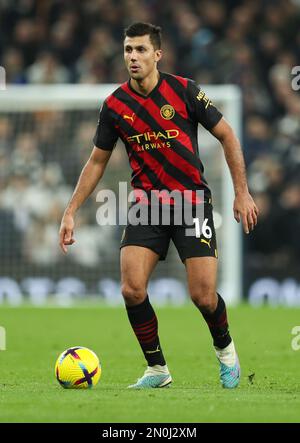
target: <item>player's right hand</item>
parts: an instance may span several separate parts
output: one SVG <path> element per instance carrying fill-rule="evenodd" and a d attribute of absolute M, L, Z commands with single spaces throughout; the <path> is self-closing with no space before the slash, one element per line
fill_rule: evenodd
<path fill-rule="evenodd" d="M 59 244 L 61 248 L 64 253 L 67 253 L 67 245 L 72 245 L 75 241 L 74 237 L 73 239 L 73 235 L 74 225 L 75 225 L 73 216 L 68 214 L 65 214 L 62 219 L 60 228 L 59 233 Z"/>

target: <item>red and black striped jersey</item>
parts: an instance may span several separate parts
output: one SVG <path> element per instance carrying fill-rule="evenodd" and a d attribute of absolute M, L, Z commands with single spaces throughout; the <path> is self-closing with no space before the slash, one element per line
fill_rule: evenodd
<path fill-rule="evenodd" d="M 198 151 L 198 122 L 208 130 L 212 129 L 223 116 L 205 94 L 192 80 L 169 74 L 160 72 L 160 77 L 156 86 L 148 96 L 141 95 L 132 88 L 129 81 L 123 84 L 106 99 L 101 109 L 96 133 L 93 140 L 96 147 L 106 150 L 112 150 L 120 136 L 126 148 L 132 170 L 132 188 L 148 191 L 157 190 L 178 191 L 193 190 L 203 190 L 206 196 L 210 197 L 210 191 L 203 174 L 204 170 Z"/>

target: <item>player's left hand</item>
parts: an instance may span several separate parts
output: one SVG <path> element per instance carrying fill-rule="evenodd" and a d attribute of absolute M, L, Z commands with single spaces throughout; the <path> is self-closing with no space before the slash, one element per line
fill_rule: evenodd
<path fill-rule="evenodd" d="M 257 207 L 253 199 L 247 190 L 246 192 L 242 193 L 236 195 L 233 208 L 234 213 L 234 217 L 238 223 L 242 220 L 243 228 L 245 233 L 248 234 L 253 230 L 257 223 L 258 216 L 259 212 Z"/>
<path fill-rule="evenodd" d="M 67 251 L 67 245 L 71 245 L 76 241 L 73 237 L 74 233 L 74 226 L 75 224 L 73 215 L 65 214 L 64 215 L 62 219 L 59 234 L 59 244 L 62 250 L 66 255 Z"/>

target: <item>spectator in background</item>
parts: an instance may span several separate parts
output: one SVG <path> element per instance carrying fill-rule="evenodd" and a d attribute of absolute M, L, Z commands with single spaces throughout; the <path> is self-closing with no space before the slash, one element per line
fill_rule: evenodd
<path fill-rule="evenodd" d="M 26 74 L 29 83 L 57 84 L 64 83 L 68 83 L 71 77 L 69 70 L 62 65 L 59 61 L 55 53 L 48 51 L 44 51 L 38 55 L 34 63 L 27 69 Z"/>
<path fill-rule="evenodd" d="M 262 261 L 270 260 L 270 254 L 274 254 L 280 252 L 281 248 L 280 223 L 280 214 L 278 210 L 278 206 L 274 204 L 267 191 L 263 191 L 254 195 L 256 203 L 260 212 L 260 221 L 257 227 L 257 231 L 250 239 L 246 239 L 247 245 L 247 249 L 253 256 L 253 262 L 257 267 L 261 266 Z"/>
<path fill-rule="evenodd" d="M 50 30 L 50 44 L 52 51 L 66 68 L 72 67 L 78 58 L 85 44 L 85 39 L 81 31 L 80 18 L 75 9 L 74 11 L 69 11 L 61 15 L 61 16 L 53 25 Z"/>
<path fill-rule="evenodd" d="M 40 36 L 38 35 L 36 21 L 28 18 L 23 18 L 16 21 L 15 26 L 13 31 L 12 40 L 13 45 L 22 53 L 25 65 L 27 66 L 34 62 L 35 58 L 36 58 L 38 49 Z"/>
<path fill-rule="evenodd" d="M 299 234 L 300 230 L 300 182 L 298 178 L 296 181 L 292 181 L 287 184 L 280 196 L 280 222 L 281 236 L 284 237 L 284 243 L 283 247 L 287 249 L 291 262 L 299 263 L 300 255 L 300 238 Z"/>
<path fill-rule="evenodd" d="M 2 65 L 5 66 L 6 74 L 6 82 L 9 84 L 24 84 L 27 82 L 23 57 L 22 50 L 11 47 L 4 51 Z"/>
<path fill-rule="evenodd" d="M 11 168 L 13 173 L 17 173 L 20 171 L 28 177 L 32 177 L 36 181 L 38 180 L 42 169 L 42 163 L 43 159 L 39 149 L 38 142 L 37 138 L 30 132 L 25 133 L 21 133 L 16 136 L 15 147 L 11 155 Z"/>
<path fill-rule="evenodd" d="M 2 154 L 8 153 L 11 152 L 12 148 L 13 138 L 13 130 L 12 125 L 8 117 L 1 117 L 0 115 L 0 149 L 2 149 Z"/>
<path fill-rule="evenodd" d="M 258 156 L 264 155 L 268 155 L 273 149 L 273 141 L 274 137 L 272 131 L 272 129 L 269 123 L 265 118 L 258 115 L 252 115 L 247 119 L 246 123 L 244 139 L 245 154 L 246 166 L 250 165 Z"/>

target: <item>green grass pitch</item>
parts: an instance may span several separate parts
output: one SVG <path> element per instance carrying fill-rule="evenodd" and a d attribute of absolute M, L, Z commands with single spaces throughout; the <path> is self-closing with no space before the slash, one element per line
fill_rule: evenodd
<path fill-rule="evenodd" d="M 124 308 L 109 308 L 101 306 L 65 309 L 24 307 L 20 308 L 0 307 L 0 325 L 5 327 L 7 336 L 6 351 L 0 351 L 0 422 L 154 422 L 158 423 L 209 422 L 300 422 L 300 383 L 299 379 L 300 351 L 294 351 L 291 346 L 293 326 L 300 325 L 300 309 L 266 308 L 257 309 L 246 306 L 229 309 L 229 319 L 242 367 L 242 380 L 240 386 L 233 390 L 223 390 L 219 384 L 218 367 L 207 328 L 198 311 L 191 305 L 178 308 L 157 308 L 162 347 L 174 380 L 171 388 L 140 391 L 129 390 L 125 387 L 142 375 L 144 368 L 142 355 L 128 322 Z M 76 345 L 89 347 L 98 354 L 102 367 L 102 376 L 98 385 L 90 390 L 66 390 L 60 387 L 54 376 L 54 367 L 56 359 L 63 350 Z"/>

